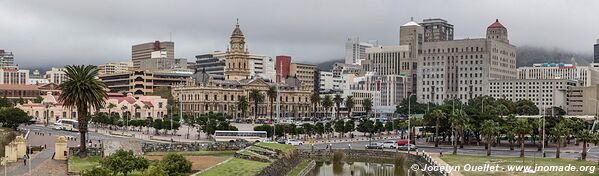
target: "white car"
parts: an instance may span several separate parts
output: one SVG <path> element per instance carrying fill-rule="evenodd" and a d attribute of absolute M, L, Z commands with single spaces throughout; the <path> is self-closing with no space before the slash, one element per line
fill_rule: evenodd
<path fill-rule="evenodd" d="M 290 139 L 286 141 L 286 144 L 289 144 L 294 146 L 303 145 L 303 141 L 298 140 L 294 139 Z"/>
<path fill-rule="evenodd" d="M 397 145 L 395 141 L 386 141 L 382 142 L 382 147 L 385 148 L 393 149 L 397 148 Z"/>

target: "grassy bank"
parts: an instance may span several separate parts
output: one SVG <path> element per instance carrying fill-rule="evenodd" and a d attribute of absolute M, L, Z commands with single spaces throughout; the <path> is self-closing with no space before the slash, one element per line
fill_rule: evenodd
<path fill-rule="evenodd" d="M 101 156 L 90 156 L 86 158 L 82 159 L 76 156 L 73 157 L 71 157 L 68 162 L 69 166 L 69 172 L 80 172 L 86 170 L 90 170 L 100 165 Z"/>
<path fill-rule="evenodd" d="M 231 156 L 237 151 L 189 151 L 187 152 L 149 152 L 144 155 L 149 156 L 161 156 L 165 155 L 169 153 L 176 153 L 185 156 Z"/>
<path fill-rule="evenodd" d="M 205 176 L 253 176 L 259 173 L 263 169 L 272 163 L 267 163 L 236 158 L 233 158 L 227 162 L 214 167 L 198 175 Z"/>
<path fill-rule="evenodd" d="M 566 175 L 571 176 L 576 176 L 597 175 L 599 172 L 599 167 L 593 167 L 598 165 L 596 162 L 588 161 L 579 161 L 568 159 L 544 158 L 535 158 L 529 157 L 525 158 L 515 157 L 495 157 L 464 155 L 444 155 L 441 159 L 452 166 L 459 166 L 461 170 L 460 171 L 463 175 L 468 176 L 498 175 L 536 175 L 561 176 Z M 547 172 L 525 173 L 518 171 L 508 171 L 508 166 L 536 166 L 573 166 L 578 169 L 582 168 L 587 169 L 595 169 L 591 172 L 587 171 L 575 171 L 571 172 L 567 171 L 553 171 Z M 487 164 L 491 166 L 499 165 L 499 171 L 494 172 L 484 171 L 464 171 L 466 165 L 475 166 L 483 166 Z"/>
<path fill-rule="evenodd" d="M 294 167 L 288 174 L 288 176 L 296 176 L 303 170 L 307 167 L 311 160 L 303 159 L 301 163 Z"/>

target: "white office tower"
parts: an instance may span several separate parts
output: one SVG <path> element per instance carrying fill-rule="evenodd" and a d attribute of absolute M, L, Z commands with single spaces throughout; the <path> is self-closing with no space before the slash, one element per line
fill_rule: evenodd
<path fill-rule="evenodd" d="M 351 37 L 353 38 L 348 38 L 345 45 L 345 64 L 355 64 L 360 65 L 362 60 L 364 60 L 366 56 L 365 53 L 366 48 L 370 48 L 375 46 L 377 45 L 375 41 L 367 42 L 361 42 L 359 38 L 360 37 Z"/>

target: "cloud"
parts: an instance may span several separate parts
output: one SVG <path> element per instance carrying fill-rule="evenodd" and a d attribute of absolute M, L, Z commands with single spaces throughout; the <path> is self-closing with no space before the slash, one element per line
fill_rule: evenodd
<path fill-rule="evenodd" d="M 443 18 L 455 25 L 456 38 L 483 37 L 487 26 L 497 18 L 508 28 L 510 41 L 517 46 L 530 45 L 552 48 L 561 48 L 577 52 L 592 52 L 592 45 L 599 36 L 599 17 L 596 13 L 599 1 L 587 0 L 572 1 L 544 0 L 519 1 L 515 0 L 492 1 L 488 0 L 434 0 L 420 1 L 402 0 L 398 1 L 378 0 L 319 0 L 285 1 L 276 0 L 178 1 L 137 0 L 121 1 L 115 0 L 95 1 L 49 0 L 0 2 L 0 47 L 15 53 L 16 62 L 23 66 L 61 66 L 67 64 L 98 64 L 110 61 L 128 60 L 131 56 L 131 45 L 158 40 L 169 40 L 170 32 L 175 43 L 176 57 L 193 59 L 195 55 L 216 50 L 225 50 L 237 17 L 239 20 L 251 53 L 274 56 L 279 55 L 291 55 L 295 61 L 311 63 L 343 57 L 344 43 L 348 36 L 358 36 L 367 40 L 377 40 L 383 44 L 398 44 L 398 28 L 412 17 L 419 21 L 425 18 Z"/>

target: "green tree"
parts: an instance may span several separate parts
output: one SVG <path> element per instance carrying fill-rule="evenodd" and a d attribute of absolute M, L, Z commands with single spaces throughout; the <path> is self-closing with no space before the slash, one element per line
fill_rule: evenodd
<path fill-rule="evenodd" d="M 439 128 L 441 121 L 441 120 L 445 118 L 445 113 L 440 109 L 436 109 L 432 111 L 431 111 L 429 116 L 426 116 L 432 118 L 435 120 L 435 134 L 434 138 L 435 142 L 435 147 L 438 147 L 439 141 L 438 137 L 439 133 Z"/>
<path fill-rule="evenodd" d="M 112 109 L 117 107 L 115 104 L 111 103 L 109 103 L 106 108 L 108 109 L 108 114 L 111 115 L 112 115 L 111 109 L 112 111 Z"/>
<path fill-rule="evenodd" d="M 246 114 L 249 104 L 246 96 L 240 96 L 238 99 L 237 105 L 240 111 L 241 110 L 242 112 L 242 116 L 244 120 L 246 118 Z"/>
<path fill-rule="evenodd" d="M 39 95 L 37 96 L 36 97 L 33 101 L 33 103 L 41 103 L 43 101 L 43 97 Z"/>
<path fill-rule="evenodd" d="M 348 117 L 351 118 L 352 116 L 352 114 L 351 113 L 353 108 L 355 104 L 353 103 L 355 103 L 353 99 L 353 96 L 347 96 L 346 100 L 345 101 L 345 105 L 348 110 Z"/>
<path fill-rule="evenodd" d="M 264 95 L 258 90 L 254 90 L 256 89 L 252 90 L 251 91 L 249 96 L 251 100 L 252 102 L 253 100 L 254 106 L 254 124 L 258 116 L 258 105 L 264 101 Z"/>
<path fill-rule="evenodd" d="M 101 167 L 96 167 L 90 170 L 86 170 L 81 173 L 81 176 L 112 176 L 111 170 Z"/>
<path fill-rule="evenodd" d="M 271 122 L 273 119 L 273 115 L 274 113 L 273 106 L 274 108 L 273 103 L 276 99 L 277 97 L 277 88 L 274 86 L 269 86 L 269 90 L 267 91 L 267 95 L 269 99 L 270 105 L 270 116 Z"/>
<path fill-rule="evenodd" d="M 331 121 L 329 121 L 325 123 L 324 128 L 326 135 L 327 133 L 327 138 L 329 137 L 332 132 L 333 134 L 334 129 L 333 129 Z"/>
<path fill-rule="evenodd" d="M 456 141 L 460 141 L 460 132 L 464 127 L 464 126 L 467 116 L 464 111 L 460 110 L 457 110 L 450 114 L 449 118 L 453 134 L 454 138 L 453 149 L 453 154 L 457 154 L 457 148 L 458 142 Z"/>
<path fill-rule="evenodd" d="M 330 113 L 330 109 L 333 105 L 333 102 L 331 96 L 329 95 L 325 95 L 322 101 L 322 105 L 324 108 L 326 112 L 325 111 L 325 116 L 329 117 L 328 116 L 329 111 Z"/>
<path fill-rule="evenodd" d="M 384 126 L 382 122 L 378 120 L 375 122 L 374 131 L 375 133 L 379 133 L 379 136 L 384 129 Z"/>
<path fill-rule="evenodd" d="M 529 124 L 527 119 L 518 119 L 516 122 L 514 128 L 513 126 L 514 133 L 518 135 L 518 139 L 520 146 L 521 151 L 520 153 L 520 157 L 524 157 L 524 137 L 531 132 L 531 125 Z"/>
<path fill-rule="evenodd" d="M 175 176 L 184 175 L 192 172 L 192 163 L 186 159 L 186 158 L 179 154 L 174 153 L 170 153 L 166 155 L 165 155 L 161 161 L 159 161 L 158 166 L 164 170 L 165 171 L 166 171 L 169 176 Z"/>
<path fill-rule="evenodd" d="M 3 127 L 12 128 L 16 130 L 19 125 L 29 123 L 31 122 L 32 117 L 27 115 L 27 113 L 20 109 L 10 107 L 12 108 L 0 108 L 0 123 Z"/>
<path fill-rule="evenodd" d="M 103 167 L 108 169 L 112 171 L 114 176 L 121 172 L 124 176 L 129 175 L 127 174 L 136 170 L 139 171 L 143 171 L 148 167 L 149 163 L 146 159 L 141 156 L 135 156 L 133 151 L 126 151 L 119 149 L 113 154 L 109 156 L 102 159 L 100 163 Z"/>
<path fill-rule="evenodd" d="M 567 126 L 567 122 L 563 121 L 559 123 L 558 123 L 551 131 L 553 135 L 557 138 L 556 153 L 556 158 L 560 158 L 560 152 L 561 152 L 560 148 L 563 142 L 563 136 L 567 136 L 570 134 L 570 130 Z"/>
<path fill-rule="evenodd" d="M 593 135 L 589 130 L 585 129 L 584 130 L 580 132 L 577 136 L 577 140 L 583 142 L 583 147 L 581 155 L 581 158 L 582 160 L 586 160 L 587 152 L 587 143 L 591 142 L 594 140 L 594 136 Z"/>
<path fill-rule="evenodd" d="M 344 132 L 347 133 L 353 134 L 352 133 L 355 129 L 355 124 L 353 120 L 347 120 L 349 121 L 345 122 L 344 128 Z"/>
<path fill-rule="evenodd" d="M 388 136 L 389 134 L 390 136 L 390 132 L 393 131 L 393 121 L 386 121 L 384 126 Z"/>
<path fill-rule="evenodd" d="M 86 66 L 80 65 L 67 65 L 65 69 L 66 80 L 60 85 L 61 94 L 59 100 L 63 102 L 63 106 L 68 109 L 76 109 L 78 122 L 79 122 L 80 142 L 80 150 L 79 155 L 83 158 L 87 156 L 86 144 L 87 124 L 89 116 L 89 109 L 97 109 L 103 107 L 107 96 L 106 91 L 107 87 L 101 80 L 97 79 L 98 71 L 96 67 L 91 65 Z"/>
<path fill-rule="evenodd" d="M 318 104 L 320 104 L 321 99 L 319 94 L 320 93 L 316 91 L 312 93 L 310 97 L 310 101 L 313 106 L 313 117 L 316 117 L 316 114 L 318 110 L 317 109 Z"/>
<path fill-rule="evenodd" d="M 271 138 L 273 134 L 273 130 L 272 126 L 265 124 L 259 126 L 255 126 L 253 130 L 256 131 L 263 131 L 267 132 L 267 137 Z"/>
<path fill-rule="evenodd" d="M 162 167 L 155 165 L 150 165 L 142 174 L 142 175 L 147 176 L 168 176 L 168 174 Z"/>
<path fill-rule="evenodd" d="M 491 144 L 493 140 L 493 139 L 499 132 L 498 123 L 497 123 L 492 120 L 487 120 L 483 122 L 480 133 L 484 135 L 486 140 L 487 156 L 490 156 L 491 154 Z"/>
<path fill-rule="evenodd" d="M 362 105 L 364 109 L 365 110 L 367 115 L 369 114 L 372 109 L 373 105 L 372 99 L 369 98 L 365 98 L 362 103 Z"/>
<path fill-rule="evenodd" d="M 11 107 L 13 106 L 9 99 L 5 96 L 1 98 L 0 99 L 0 108 L 3 107 Z"/>
<path fill-rule="evenodd" d="M 20 105 L 25 104 L 25 100 L 21 97 L 18 97 L 20 98 L 16 100 L 15 103 L 16 104 L 22 104 Z"/>
<path fill-rule="evenodd" d="M 335 132 L 339 133 L 339 137 L 343 137 L 345 132 L 345 124 L 343 120 L 337 120 L 336 122 L 335 120 L 334 129 L 335 127 Z"/>
<path fill-rule="evenodd" d="M 163 125 L 163 120 L 161 119 L 155 119 L 152 124 L 152 126 L 155 130 L 155 134 L 159 134 L 160 133 L 158 132 L 164 128 Z"/>
<path fill-rule="evenodd" d="M 322 137 L 325 132 L 325 130 L 324 126 L 322 122 L 317 122 L 314 126 L 316 134 L 318 134 L 322 139 Z"/>
<path fill-rule="evenodd" d="M 535 103 L 529 100 L 525 99 L 524 99 L 516 102 L 516 113 L 520 115 L 535 115 L 539 114 L 539 110 Z"/>
<path fill-rule="evenodd" d="M 338 119 L 340 114 L 341 103 L 343 103 L 343 98 L 338 94 L 337 93 L 333 99 L 334 104 L 335 102 L 336 110 L 336 119 Z"/>

